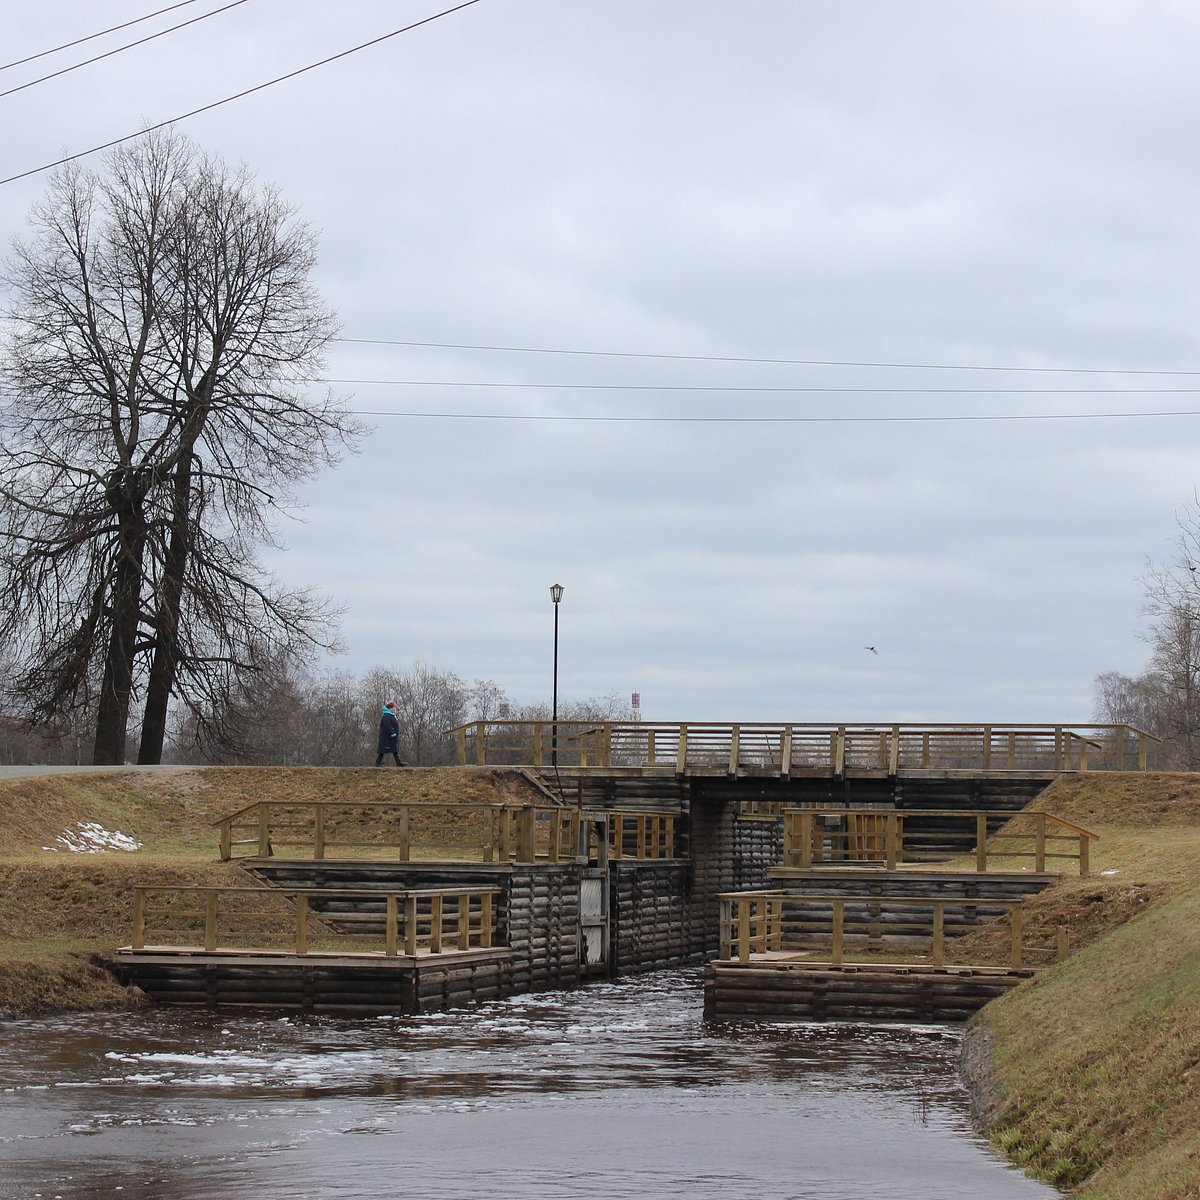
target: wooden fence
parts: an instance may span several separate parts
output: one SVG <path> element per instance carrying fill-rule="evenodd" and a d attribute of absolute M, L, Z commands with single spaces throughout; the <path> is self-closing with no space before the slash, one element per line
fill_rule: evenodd
<path fill-rule="evenodd" d="M 491 948 L 496 944 L 496 889 L 475 887 L 389 891 L 255 887 L 142 886 L 135 888 L 131 950 L 166 949 L 245 951 L 271 949 L 302 956 L 312 954 L 374 954 L 386 956 L 432 954 Z"/>
<path fill-rule="evenodd" d="M 1099 835 L 1051 814 L 1040 812 L 1015 813 L 1000 829 L 989 834 L 989 821 L 996 823 L 997 814 L 973 810 L 911 810 L 826 807 L 783 810 L 784 866 L 807 870 L 815 867 L 870 865 L 895 870 L 900 863 L 941 850 L 944 858 L 960 854 L 966 842 L 974 843 L 971 855 L 977 872 L 986 872 L 996 859 L 1030 860 L 1036 873 L 1045 873 L 1049 861 L 1076 862 L 1080 876 L 1089 875 L 1089 843 Z M 922 822 L 919 832 L 913 832 L 911 822 Z M 913 842 L 919 843 L 919 851 L 913 853 Z"/>
<path fill-rule="evenodd" d="M 874 961 L 868 957 L 847 958 L 847 951 L 915 949 L 926 954 L 934 967 L 944 966 L 948 920 L 958 918 L 957 934 L 978 926 L 979 921 L 962 922 L 963 910 L 977 909 L 980 918 L 1008 913 L 1010 933 L 1009 960 L 1013 969 L 1022 966 L 1027 952 L 1050 954 L 1057 959 L 1065 958 L 1068 948 L 1067 929 L 1059 927 L 1053 948 L 1026 947 L 1024 943 L 1022 900 L 991 898 L 884 897 L 801 894 L 775 890 L 721 894 L 720 899 L 720 959 L 748 963 L 752 954 L 780 957 L 812 950 L 828 950 L 830 963 L 837 967 L 849 961 Z M 902 921 L 895 916 L 897 910 L 914 909 L 916 918 Z"/>
<path fill-rule="evenodd" d="M 1130 725 L 1004 724 L 828 724 L 624 722 L 475 721 L 446 732 L 456 740 L 459 764 L 549 766 L 554 755 L 559 766 L 589 768 L 658 768 L 683 773 L 690 771 L 832 775 L 860 773 L 894 775 L 903 771 L 958 772 L 989 775 L 1046 774 L 1094 770 L 1150 770 L 1159 739 Z"/>
<path fill-rule="evenodd" d="M 599 857 L 601 830 L 607 829 L 606 855 L 616 858 L 656 859 L 678 857 L 678 816 L 656 810 L 623 809 L 597 812 L 549 806 L 451 805 L 422 802 L 355 803 L 336 801 L 299 802 L 263 801 L 248 806 L 218 821 L 221 860 L 270 857 L 322 861 L 385 861 L 396 862 L 461 860 L 500 863 L 560 862 Z"/>

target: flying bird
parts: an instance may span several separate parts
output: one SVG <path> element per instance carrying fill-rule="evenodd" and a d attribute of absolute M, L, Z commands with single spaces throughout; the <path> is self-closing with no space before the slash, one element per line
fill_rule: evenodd
<path fill-rule="evenodd" d="M 863 648 L 873 654 L 877 654 L 878 653 L 875 646 L 866 646 Z"/>

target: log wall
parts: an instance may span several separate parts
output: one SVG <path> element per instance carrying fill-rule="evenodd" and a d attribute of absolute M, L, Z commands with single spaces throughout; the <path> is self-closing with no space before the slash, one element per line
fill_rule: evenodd
<path fill-rule="evenodd" d="M 1031 969 L 902 967 L 800 963 L 763 965 L 716 962 L 706 967 L 704 989 L 706 1019 L 842 1020 L 964 1021 L 987 1002 L 1034 974 Z"/>
<path fill-rule="evenodd" d="M 294 1013 L 362 1016 L 394 1013 L 412 1015 L 508 994 L 512 990 L 510 960 L 505 950 L 413 960 L 324 959 L 236 954 L 157 954 L 152 952 L 122 953 L 117 957 L 124 973 L 157 1002 L 213 1009 L 240 1008 Z"/>

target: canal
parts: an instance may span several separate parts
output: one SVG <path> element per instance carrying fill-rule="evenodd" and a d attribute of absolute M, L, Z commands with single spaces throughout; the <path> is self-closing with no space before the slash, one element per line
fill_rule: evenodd
<path fill-rule="evenodd" d="M 959 1032 L 951 1028 L 868 1025 L 704 1025 L 698 972 L 680 970 L 591 985 L 578 991 L 521 996 L 444 1014 L 356 1021 L 200 1014 L 174 1008 L 0 1024 L 0 1196 L 5 1200 L 324 1200 L 598 1198 L 729 1200 L 1034 1200 L 1059 1194 L 1002 1164 L 970 1127 L 967 1098 L 955 1074 Z"/>

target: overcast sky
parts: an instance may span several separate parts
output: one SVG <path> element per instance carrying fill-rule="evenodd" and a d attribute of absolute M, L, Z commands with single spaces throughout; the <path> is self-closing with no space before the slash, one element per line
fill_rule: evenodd
<path fill-rule="evenodd" d="M 518 702 L 549 699 L 553 619 L 548 585 L 561 582 L 560 699 L 640 692 L 644 716 L 656 719 L 1078 721 L 1090 718 L 1095 674 L 1143 667 L 1141 576 L 1147 556 L 1169 559 L 1176 518 L 1200 476 L 1200 187 L 1200 7 L 1191 0 L 926 0 L 480 0 L 471 7 L 179 124 L 197 144 L 274 182 L 322 236 L 317 285 L 344 325 L 327 370 L 375 426 L 360 455 L 314 481 L 273 565 L 288 582 L 314 584 L 345 605 L 346 656 L 328 664 L 356 672 L 421 659 L 467 678 L 494 679 Z M 14 175 L 186 113 L 437 13 L 451 0 L 245 0 L 227 13 L 3 98 L 0 176 Z M 6 0 L 0 12 L 0 59 L 9 62 L 145 14 L 170 0 Z M 0 91 L 216 8 L 226 0 L 201 0 L 107 38 L 0 72 Z M 0 185 L 0 234 L 19 236 L 45 175 Z"/>

